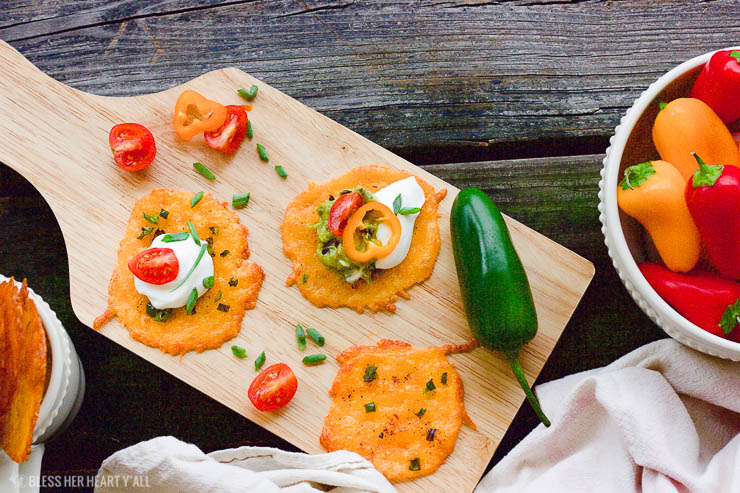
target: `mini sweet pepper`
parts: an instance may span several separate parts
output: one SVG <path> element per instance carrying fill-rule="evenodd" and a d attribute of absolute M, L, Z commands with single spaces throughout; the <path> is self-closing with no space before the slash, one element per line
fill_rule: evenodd
<path fill-rule="evenodd" d="M 185 90 L 179 96 L 176 102 L 173 119 L 173 127 L 180 138 L 184 140 L 189 140 L 196 135 L 200 133 L 216 131 L 225 121 L 228 113 L 226 108 L 219 103 L 209 100 L 199 93 L 192 90 Z"/>
<path fill-rule="evenodd" d="M 730 123 L 740 118 L 740 50 L 723 50 L 715 53 L 703 67 L 692 88 L 690 97 L 702 100 L 711 107 L 724 123 Z"/>

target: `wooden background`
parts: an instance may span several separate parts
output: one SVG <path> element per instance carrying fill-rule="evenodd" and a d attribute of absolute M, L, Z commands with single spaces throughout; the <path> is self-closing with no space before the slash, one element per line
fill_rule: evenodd
<path fill-rule="evenodd" d="M 216 68 L 235 65 L 458 187 L 474 185 L 484 188 L 506 213 L 594 262 L 597 275 L 537 382 L 542 382 L 608 363 L 642 344 L 666 336 L 644 316 L 622 287 L 604 248 L 596 206 L 600 163 L 614 127 L 635 98 L 666 70 L 695 55 L 739 43 L 740 5 L 735 1 L 487 1 L 388 2 L 374 1 L 215 1 L 175 0 L 152 3 L 133 0 L 105 1 L 7 0 L 0 5 L 0 36 L 46 73 L 75 88 L 101 95 L 132 95 L 165 89 Z M 102 460 L 118 449 L 155 436 L 171 434 L 209 451 L 242 445 L 270 445 L 292 450 L 291 446 L 77 322 L 69 305 L 67 268 L 63 242 L 56 222 L 39 194 L 11 169 L 0 165 L 0 273 L 26 278 L 57 312 L 76 345 L 87 374 L 88 388 L 82 410 L 70 429 L 47 447 L 43 474 L 94 475 Z M 494 456 L 492 466 L 537 424 L 536 416 L 524 405 Z M 70 191 L 70 199 L 85 191 Z"/>

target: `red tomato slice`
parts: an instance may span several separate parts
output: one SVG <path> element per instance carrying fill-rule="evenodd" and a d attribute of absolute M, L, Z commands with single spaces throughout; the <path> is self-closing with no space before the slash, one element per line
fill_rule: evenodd
<path fill-rule="evenodd" d="M 109 134 L 109 144 L 112 151 L 116 164 L 123 169 L 129 171 L 136 171 L 147 167 L 153 160 L 156 154 L 156 146 L 153 135 L 146 127 L 136 123 L 124 123 L 113 126 Z"/>
<path fill-rule="evenodd" d="M 150 284 L 161 285 L 172 281 L 177 277 L 179 270 L 179 262 L 173 250 L 169 248 L 150 248 L 139 253 L 128 263 L 128 267 L 133 274 L 139 279 Z"/>
<path fill-rule="evenodd" d="M 250 400 L 259 411 L 272 411 L 284 407 L 292 399 L 296 392 L 297 388 L 297 380 L 293 372 L 288 365 L 282 363 L 278 363 L 268 367 L 259 374 L 253 381 L 248 390 L 248 396 Z"/>
<path fill-rule="evenodd" d="M 242 142 L 247 132 L 248 123 L 248 116 L 243 106 L 239 105 L 226 105 L 227 117 L 223 124 L 215 131 L 204 133 L 206 143 L 212 148 L 225 153 L 231 153 L 238 149 Z"/>
<path fill-rule="evenodd" d="M 354 192 L 340 196 L 334 203 L 330 210 L 328 222 L 328 229 L 335 235 L 341 237 L 350 216 L 363 205 L 364 201 L 362 197 L 359 193 Z"/>

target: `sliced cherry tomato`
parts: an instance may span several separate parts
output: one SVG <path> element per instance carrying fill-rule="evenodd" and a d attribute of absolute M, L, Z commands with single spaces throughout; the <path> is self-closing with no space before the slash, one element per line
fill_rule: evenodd
<path fill-rule="evenodd" d="M 278 363 L 268 367 L 259 374 L 253 381 L 248 390 L 248 396 L 250 400 L 259 411 L 272 411 L 283 407 L 292 399 L 296 392 L 297 388 L 297 380 L 293 372 L 288 365 L 282 363 Z"/>
<path fill-rule="evenodd" d="M 177 277 L 179 270 L 179 262 L 173 250 L 169 248 L 150 248 L 139 253 L 128 263 L 128 267 L 133 274 L 139 279 L 150 284 L 161 285 L 172 281 Z"/>
<path fill-rule="evenodd" d="M 110 131 L 109 136 L 109 144 L 112 151 L 116 164 L 123 169 L 129 171 L 136 171 L 147 167 L 153 160 L 156 154 L 156 146 L 153 135 L 146 127 L 136 123 L 123 123 L 114 126 Z"/>
<path fill-rule="evenodd" d="M 401 229 L 399 218 L 386 206 L 379 202 L 373 201 L 365 204 L 354 212 L 348 221 L 343 234 L 343 248 L 348 257 L 360 263 L 366 263 L 380 259 L 392 253 L 400 241 Z M 375 221 L 386 224 L 391 230 L 391 236 L 385 246 L 376 240 L 368 241 L 357 241 L 356 232 L 361 238 L 364 230 L 366 230 L 365 217 L 369 214 L 376 215 Z"/>
<path fill-rule="evenodd" d="M 364 201 L 361 195 L 355 191 L 351 193 L 342 195 L 333 203 L 329 213 L 328 226 L 329 230 L 336 236 L 341 237 L 348 220 L 353 213 L 363 205 Z"/>
<path fill-rule="evenodd" d="M 210 147 L 225 153 L 232 153 L 240 146 L 247 132 L 248 124 L 249 123 L 247 113 L 242 105 L 229 105 L 225 107 L 227 111 L 226 121 L 216 130 L 211 132 L 205 132 L 204 135 L 206 142 Z"/>

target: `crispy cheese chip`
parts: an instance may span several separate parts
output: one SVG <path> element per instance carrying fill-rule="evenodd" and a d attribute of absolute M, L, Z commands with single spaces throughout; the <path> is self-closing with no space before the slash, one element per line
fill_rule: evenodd
<path fill-rule="evenodd" d="M 390 480 L 397 481 L 411 479 L 434 472 L 454 449 L 456 439 L 463 421 L 474 426 L 465 412 L 462 381 L 454 367 L 444 356 L 450 352 L 467 351 L 476 346 L 474 342 L 459 346 L 433 347 L 418 349 L 400 341 L 380 340 L 377 346 L 352 346 L 336 357 L 341 366 L 329 392 L 333 400 L 320 437 L 321 444 L 328 451 L 345 449 L 356 452 L 367 459 Z"/>
<path fill-rule="evenodd" d="M 408 299 L 407 289 L 427 279 L 432 273 L 441 245 L 437 220 L 438 203 L 446 196 L 446 188 L 436 192 L 429 184 L 417 177 L 417 181 L 425 193 L 426 201 L 415 223 L 412 242 L 407 256 L 401 264 L 388 270 L 378 270 L 370 283 L 348 283 L 323 264 L 316 253 L 318 242 L 316 231 L 308 226 L 319 222 L 317 208 L 332 195 L 338 196 L 341 191 L 361 185 L 371 192 L 377 191 L 412 174 L 385 166 L 374 165 L 354 168 L 338 178 L 322 184 L 310 183 L 307 190 L 296 196 L 287 206 L 282 224 L 283 252 L 292 262 L 292 272 L 287 281 L 288 285 L 296 284 L 305 298 L 318 307 L 350 307 L 361 313 L 367 308 L 374 312 L 381 310 L 395 312 L 394 302 L 401 296 Z"/>
<path fill-rule="evenodd" d="M 201 201 L 193 208 L 190 203 L 193 194 L 179 191 L 157 189 L 135 202 L 124 238 L 120 243 L 117 264 L 110 281 L 108 306 L 105 312 L 94 321 L 96 331 L 114 316 L 118 317 L 133 339 L 173 355 L 183 354 L 193 350 L 200 352 L 218 347 L 238 334 L 246 310 L 255 307 L 264 276 L 262 267 L 246 260 L 249 255 L 246 226 L 241 225 L 236 214 L 209 194 L 204 195 Z M 188 316 L 184 307 L 174 309 L 166 321 L 156 321 L 146 313 L 147 298 L 137 292 L 134 286 L 134 277 L 126 265 L 136 254 L 149 247 L 156 234 L 188 231 L 187 220 L 192 222 L 201 240 L 211 243 L 214 271 L 214 286 L 197 300 L 194 313 Z M 157 225 L 151 225 L 142 214 L 157 215 L 162 210 L 167 211 L 166 218 L 159 215 Z M 158 230 L 139 239 L 147 227 Z"/>
<path fill-rule="evenodd" d="M 5 412 L 0 417 L 0 440 L 2 447 L 11 459 L 19 463 L 25 462 L 30 454 L 33 434 L 45 388 L 47 356 L 46 335 L 35 305 L 28 295 L 27 283 L 25 279 L 19 293 L 12 279 L 0 286 L 4 331 L 6 337 L 11 333 L 15 333 L 17 349 L 3 353 L 3 360 L 17 359 L 14 363 L 15 379 L 4 380 L 13 373 L 4 374 L 2 385 L 13 389 L 9 396 Z M 6 345 L 3 349 L 9 349 L 11 345 Z M 14 311 L 16 315 L 9 315 Z"/>

